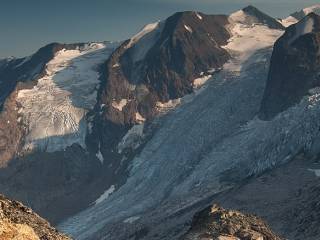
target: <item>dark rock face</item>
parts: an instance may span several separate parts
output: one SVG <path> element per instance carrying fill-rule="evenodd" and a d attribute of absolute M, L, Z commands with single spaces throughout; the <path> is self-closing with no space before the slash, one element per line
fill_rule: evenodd
<path fill-rule="evenodd" d="M 250 6 L 247 7 L 243 9 L 244 14 L 245 13 L 252 18 L 252 20 L 251 18 L 252 23 L 258 23 L 266 25 L 270 28 L 275 29 L 285 29 L 285 27 L 279 22 L 274 18 L 273 18 L 262 12 L 258 9 L 250 5 Z"/>
<path fill-rule="evenodd" d="M 118 154 L 114 150 L 119 142 L 130 127 L 137 123 L 141 123 L 141 117 L 146 121 L 152 120 L 157 114 L 156 105 L 158 101 L 165 102 L 171 99 L 176 99 L 193 92 L 193 80 L 210 70 L 214 68 L 220 68 L 230 57 L 227 51 L 220 47 L 227 44 L 230 35 L 226 28 L 229 19 L 225 15 L 211 16 L 194 12 L 181 12 L 175 14 L 159 24 L 137 41 L 133 39 L 126 41 L 114 52 L 106 64 L 103 76 L 103 84 L 99 95 L 98 102 L 95 112 L 95 128 L 88 142 L 88 146 L 97 146 L 99 141 L 101 145 L 102 153 L 106 159 L 119 158 Z M 119 102 L 126 98 L 127 104 L 120 110 L 112 106 L 114 102 Z M 137 112 L 140 117 L 137 119 Z"/>
<path fill-rule="evenodd" d="M 215 205 L 210 207 L 195 215 L 190 229 L 188 233 L 180 239 L 187 240 L 216 239 L 231 240 L 235 240 L 239 239 L 244 240 L 258 240 L 262 239 L 267 240 L 281 240 L 281 238 L 274 233 L 270 229 L 262 220 L 254 216 L 250 215 L 243 214 L 237 211 L 226 210 Z"/>
<path fill-rule="evenodd" d="M 0 196 L 0 239 L 3 240 L 17 239 L 32 240 L 66 240 L 70 239 L 70 238 L 60 233 L 55 229 L 45 220 L 40 217 L 29 208 L 20 203 L 16 201 L 12 201 L 1 195 Z"/>
<path fill-rule="evenodd" d="M 267 83 L 261 107 L 260 116 L 263 119 L 270 119 L 279 113 L 296 104 L 301 100 L 303 96 L 307 95 L 310 89 L 320 86 L 320 78 L 319 74 L 320 68 L 319 46 L 320 42 L 320 16 L 312 13 L 298 23 L 287 28 L 285 33 L 275 44 Z M 305 34 L 303 29 L 306 29 L 309 21 L 313 22 L 313 29 Z"/>
<path fill-rule="evenodd" d="M 228 23 L 227 16 L 208 16 L 203 14 L 199 15 L 193 12 L 185 12 L 181 13 L 177 13 L 158 26 L 152 39 L 143 39 L 149 36 L 140 39 L 141 43 L 147 42 L 151 45 L 141 60 L 137 54 L 138 48 L 143 48 L 139 42 L 128 48 L 128 41 L 123 44 L 112 56 L 107 64 L 105 88 L 101 92 L 101 103 L 105 104 L 109 106 L 112 99 L 119 100 L 123 98 L 129 99 L 133 102 L 126 112 L 136 108 L 142 112 L 144 117 L 152 117 L 153 113 L 149 106 L 156 100 L 164 102 L 173 99 L 181 97 L 192 92 L 192 81 L 202 73 L 212 68 L 219 68 L 229 59 L 229 55 L 221 46 L 226 44 L 230 36 L 225 27 Z M 130 114 L 120 122 L 125 124 L 135 122 Z M 143 89 L 138 89 L 132 90 L 130 85 L 144 85 Z M 112 113 L 107 113 L 105 118 L 113 120 Z M 115 64 L 119 64 L 119 67 L 114 68 Z"/>

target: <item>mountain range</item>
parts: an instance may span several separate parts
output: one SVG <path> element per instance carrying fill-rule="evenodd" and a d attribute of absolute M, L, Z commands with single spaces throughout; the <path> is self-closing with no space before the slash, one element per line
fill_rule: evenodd
<path fill-rule="evenodd" d="M 146 25 L 141 31 L 128 40 L 116 42 L 80 43 L 71 44 L 51 43 L 26 58 L 12 58 L 0 60 L 0 192 L 11 198 L 19 200 L 50 221 L 61 231 L 76 239 L 138 240 L 175 239 L 302 239 L 315 240 L 320 238 L 319 221 L 320 163 L 319 159 L 320 145 L 320 74 L 320 6 L 316 5 L 299 11 L 284 19 L 274 19 L 251 5 L 230 15 L 209 15 L 196 11 L 178 12 L 164 20 Z M 273 231 L 259 218 L 234 211 L 211 206 L 215 204 L 262 217 Z"/>

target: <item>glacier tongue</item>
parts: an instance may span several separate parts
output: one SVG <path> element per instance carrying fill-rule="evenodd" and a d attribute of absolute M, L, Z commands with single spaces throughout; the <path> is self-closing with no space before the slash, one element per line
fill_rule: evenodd
<path fill-rule="evenodd" d="M 77 143 L 84 147 L 85 143 L 85 137 L 87 129 L 87 125 L 85 117 L 86 113 L 93 108 L 96 102 L 97 93 L 97 89 L 99 85 L 99 79 L 98 66 L 107 60 L 107 59 L 117 44 L 91 43 L 81 49 L 69 50 L 64 49 L 58 52 L 54 58 L 46 64 L 46 73 L 44 77 L 40 78 L 35 86 L 31 89 L 23 89 L 18 92 L 17 102 L 21 105 L 19 112 L 21 115 L 24 123 L 28 126 L 26 139 L 25 140 L 24 151 L 28 151 L 39 150 L 51 152 L 64 149 L 72 144 Z"/>
<path fill-rule="evenodd" d="M 264 25 L 246 26 L 240 23 L 235 23 L 231 29 L 234 36 L 226 47 L 235 57 L 226 64 L 223 70 L 213 76 L 214 81 L 208 81 L 206 87 L 189 102 L 183 104 L 160 120 L 158 129 L 139 155 L 133 161 L 127 182 L 100 204 L 91 207 L 61 224 L 60 229 L 72 235 L 77 239 L 96 239 L 99 231 L 99 239 L 127 239 L 135 230 L 121 224 L 132 224 L 125 219 L 140 216 L 133 224 L 140 224 L 147 227 L 151 234 L 158 235 L 158 239 L 171 239 L 169 233 L 176 232 L 177 224 L 157 224 L 164 220 L 180 221 L 181 227 L 191 219 L 183 218 L 179 211 L 222 191 L 242 180 L 253 173 L 258 172 L 287 160 L 300 149 L 306 147 L 314 136 L 312 132 L 318 124 L 317 122 L 310 126 L 305 122 L 301 120 L 304 114 L 315 117 L 311 114 L 317 112 L 307 107 L 305 103 L 271 122 L 264 122 L 254 119 L 260 106 L 267 75 L 269 61 L 274 41 L 281 35 L 282 31 L 265 29 Z M 268 38 L 262 37 L 266 30 Z M 244 43 L 246 48 L 240 48 Z"/>

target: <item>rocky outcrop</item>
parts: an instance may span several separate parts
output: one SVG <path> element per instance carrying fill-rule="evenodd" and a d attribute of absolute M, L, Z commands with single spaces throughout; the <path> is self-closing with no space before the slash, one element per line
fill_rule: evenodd
<path fill-rule="evenodd" d="M 296 104 L 301 100 L 303 96 L 308 95 L 309 91 L 313 93 L 312 89 L 320 86 L 320 78 L 319 74 L 320 68 L 320 59 L 319 55 L 320 45 L 320 16 L 319 16 L 311 12 L 307 17 L 303 18 L 300 22 L 287 28 L 285 34 L 275 43 L 271 63 L 267 84 L 261 106 L 260 115 L 261 119 L 270 119 L 279 113 Z"/>
<path fill-rule="evenodd" d="M 281 240 L 281 238 L 274 233 L 270 229 L 262 220 L 252 215 L 243 214 L 237 211 L 230 210 L 226 210 L 216 205 L 214 205 L 195 215 L 190 229 L 188 233 L 180 239 L 187 240 L 201 240 L 205 239 L 220 240 Z"/>
<path fill-rule="evenodd" d="M 10 200 L 1 195 L 0 196 L 0 240 L 60 240 L 66 240 L 70 239 L 70 238 L 60 233 L 55 229 L 45 220 L 40 217 L 29 208 L 25 206 L 19 202 Z"/>

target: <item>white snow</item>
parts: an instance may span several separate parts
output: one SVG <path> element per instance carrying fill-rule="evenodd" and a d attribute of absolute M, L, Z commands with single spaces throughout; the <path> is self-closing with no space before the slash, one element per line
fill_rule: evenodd
<path fill-rule="evenodd" d="M 158 28 L 160 22 L 156 22 L 154 23 L 148 24 L 139 32 L 130 39 L 130 41 L 126 47 L 126 48 L 130 48 L 131 47 L 146 35 L 151 32 Z"/>
<path fill-rule="evenodd" d="M 164 25 L 162 22 L 158 21 L 159 22 L 149 24 L 145 26 L 142 30 L 133 37 L 132 37 L 130 41 L 127 45 L 126 47 L 127 49 L 132 48 L 132 54 L 133 62 L 136 62 L 142 60 L 150 49 L 155 43 L 160 36 L 161 33 Z"/>
<path fill-rule="evenodd" d="M 100 144 L 99 142 L 98 151 L 96 154 L 97 159 L 98 158 L 102 165 L 104 162 L 104 158 L 101 152 L 100 145 Z"/>
<path fill-rule="evenodd" d="M 144 129 L 144 124 L 140 124 L 132 127 L 123 138 L 119 144 L 118 145 L 118 153 L 122 153 L 123 151 L 124 150 L 129 148 L 133 150 L 137 149 L 140 145 L 143 139 L 144 135 L 143 131 Z"/>
<path fill-rule="evenodd" d="M 281 21 L 282 25 L 286 27 L 290 27 L 289 26 L 297 23 L 298 21 L 295 17 L 291 16 L 290 16 L 286 18 Z"/>
<path fill-rule="evenodd" d="M 244 24 L 246 20 L 247 16 L 247 15 L 243 10 L 239 10 L 239 11 L 232 13 L 229 17 L 229 18 L 231 21 L 236 23 L 240 23 Z"/>
<path fill-rule="evenodd" d="M 115 68 L 120 67 L 120 64 L 118 63 L 115 64 L 111 67 Z"/>
<path fill-rule="evenodd" d="M 135 117 L 137 122 L 142 123 L 146 121 L 146 119 L 138 112 L 136 112 Z"/>
<path fill-rule="evenodd" d="M 198 78 L 193 81 L 193 84 L 194 88 L 198 88 L 204 85 L 212 76 L 213 75 L 209 75 L 205 76 Z"/>
<path fill-rule="evenodd" d="M 157 102 L 156 105 L 157 111 L 161 113 L 166 113 L 173 109 L 174 109 L 179 105 L 181 104 L 181 98 L 177 98 L 179 99 L 168 100 L 170 101 L 164 103 L 160 102 Z"/>
<path fill-rule="evenodd" d="M 192 33 L 193 31 L 191 27 L 187 25 L 184 25 L 184 27 L 188 32 Z"/>
<path fill-rule="evenodd" d="M 115 190 L 115 186 L 113 185 L 107 190 L 95 201 L 95 205 L 99 204 L 106 200 Z"/>
<path fill-rule="evenodd" d="M 119 110 L 119 111 L 123 111 L 121 110 L 127 105 L 128 101 L 127 99 L 121 99 L 119 102 L 115 101 L 112 102 L 112 107 Z"/>
<path fill-rule="evenodd" d="M 295 28 L 296 32 L 294 36 L 290 39 L 289 43 L 291 43 L 295 41 L 298 38 L 313 31 L 314 27 L 314 20 L 311 18 L 307 18 L 309 17 L 305 18 L 295 25 Z"/>
<path fill-rule="evenodd" d="M 307 169 L 310 171 L 314 173 L 316 177 L 320 177 L 320 169 Z"/>
<path fill-rule="evenodd" d="M 126 223 L 130 223 L 131 224 L 140 219 L 140 217 L 138 216 L 132 216 L 134 217 L 130 217 L 124 220 L 123 222 Z"/>
<path fill-rule="evenodd" d="M 224 68 L 235 72 L 240 72 L 242 68 L 242 63 L 249 59 L 257 50 L 267 48 L 273 46 L 274 42 L 283 34 L 283 30 L 279 30 L 271 29 L 264 25 L 247 25 L 245 20 L 245 15 L 242 10 L 230 15 L 229 21 L 233 24 L 231 24 L 231 29 L 232 37 L 224 48 L 229 51 L 234 55 L 237 55 L 236 61 L 232 60 L 229 63 L 225 64 Z"/>
<path fill-rule="evenodd" d="M 77 143 L 85 148 L 85 137 L 87 129 L 87 124 L 85 118 L 86 113 L 93 108 L 96 103 L 97 89 L 99 85 L 99 80 L 98 65 L 103 63 L 109 56 L 117 44 L 106 45 L 102 43 L 91 43 L 86 45 L 83 49 L 69 50 L 64 49 L 58 52 L 54 58 L 46 64 L 46 72 L 45 76 L 38 80 L 37 84 L 31 89 L 26 89 L 18 91 L 17 101 L 21 106 L 18 112 L 22 114 L 23 121 L 28 127 L 27 135 L 25 140 L 24 151 L 28 151 L 39 150 L 51 152 L 64 149 L 72 144 Z"/>
<path fill-rule="evenodd" d="M 202 20 L 204 18 L 197 12 L 195 13 L 198 19 Z"/>

